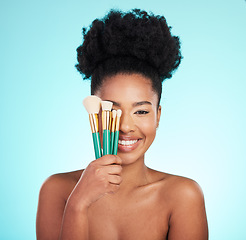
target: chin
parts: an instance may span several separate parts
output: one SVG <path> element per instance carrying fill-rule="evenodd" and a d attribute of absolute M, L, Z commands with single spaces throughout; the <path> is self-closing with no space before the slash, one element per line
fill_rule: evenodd
<path fill-rule="evenodd" d="M 144 161 L 144 154 L 139 154 L 129 153 L 131 152 L 126 153 L 118 152 L 118 154 L 117 154 L 122 160 L 122 165 L 129 165 L 134 163 L 140 160 Z"/>

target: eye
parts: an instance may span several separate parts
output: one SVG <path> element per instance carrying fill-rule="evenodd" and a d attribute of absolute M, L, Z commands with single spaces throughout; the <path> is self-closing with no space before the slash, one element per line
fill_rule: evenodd
<path fill-rule="evenodd" d="M 148 111 L 140 110 L 138 111 L 136 111 L 135 114 L 141 115 L 145 115 L 149 113 Z"/>

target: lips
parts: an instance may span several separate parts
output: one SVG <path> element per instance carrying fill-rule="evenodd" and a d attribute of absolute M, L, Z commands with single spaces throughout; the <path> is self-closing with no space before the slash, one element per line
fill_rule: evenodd
<path fill-rule="evenodd" d="M 124 138 L 124 139 L 120 137 L 119 141 L 118 142 L 118 150 L 121 152 L 128 152 L 132 151 L 137 148 L 137 147 L 141 141 L 141 139 L 136 139 Z"/>

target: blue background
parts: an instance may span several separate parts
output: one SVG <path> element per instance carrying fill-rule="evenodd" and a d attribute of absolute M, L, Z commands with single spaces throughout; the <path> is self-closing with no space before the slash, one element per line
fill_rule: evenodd
<path fill-rule="evenodd" d="M 35 239 L 35 221 L 39 190 L 43 181 L 51 174 L 84 168 L 94 157 L 88 117 L 82 105 L 83 98 L 88 95 L 90 86 L 88 82 L 84 82 L 74 66 L 76 62 L 76 49 L 82 40 L 81 30 L 83 26 L 88 26 L 95 18 L 104 16 L 109 9 L 115 7 L 125 10 L 137 7 L 165 16 L 169 25 L 173 26 L 172 33 L 180 36 L 182 43 L 182 53 L 184 58 L 180 67 L 171 80 L 164 82 L 162 99 L 161 103 L 163 108 L 161 120 L 156 139 L 146 156 L 146 165 L 159 170 L 195 179 L 202 187 L 205 197 L 211 240 L 239 240 L 246 239 L 245 224 L 246 204 L 246 194 L 244 177 L 246 168 L 246 106 L 245 60 L 246 50 L 246 18 L 245 9 L 246 5 L 244 0 L 209 0 L 205 1 L 193 0 L 153 0 L 149 1 L 135 0 L 116 0 L 64 1 L 11 0 L 0 2 L 1 43 L 0 48 L 0 104 L 1 108 L 0 127 L 0 163 L 1 175 L 0 184 L 1 188 L 0 207 L 0 240 L 10 239 L 27 240 Z"/>

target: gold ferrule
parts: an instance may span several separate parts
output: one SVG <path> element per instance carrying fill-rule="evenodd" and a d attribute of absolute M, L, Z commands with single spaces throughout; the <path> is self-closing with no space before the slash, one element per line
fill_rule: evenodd
<path fill-rule="evenodd" d="M 120 125 L 120 117 L 116 117 L 116 126 L 115 131 L 119 131 Z"/>
<path fill-rule="evenodd" d="M 116 129 L 115 123 L 116 125 L 116 117 L 111 119 L 113 120 L 110 122 L 112 122 L 111 127 L 111 132 L 115 132 L 115 127 Z"/>
<path fill-rule="evenodd" d="M 102 114 L 102 122 L 103 130 L 110 130 L 111 118 L 111 111 L 103 111 Z"/>
<path fill-rule="evenodd" d="M 98 132 L 99 129 L 98 124 L 98 114 L 94 113 L 93 114 L 89 114 L 89 117 L 91 128 L 92 133 Z"/>

